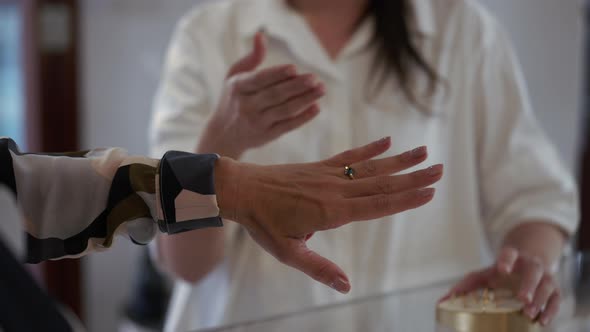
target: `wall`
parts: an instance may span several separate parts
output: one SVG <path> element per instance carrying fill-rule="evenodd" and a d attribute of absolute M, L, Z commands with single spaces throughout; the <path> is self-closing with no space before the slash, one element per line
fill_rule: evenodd
<path fill-rule="evenodd" d="M 176 20 L 199 0 L 81 0 L 82 34 L 82 65 L 83 85 L 82 143 L 84 147 L 105 146 L 124 146 L 134 153 L 147 153 L 146 130 L 148 126 L 152 97 L 158 80 L 162 56 Z M 532 99 L 540 120 L 569 166 L 573 167 L 575 160 L 580 69 L 578 56 L 580 52 L 578 31 L 580 20 L 579 1 L 573 0 L 483 0 L 500 18 L 511 33 L 530 85 Z M 111 252 L 93 256 L 85 261 L 87 322 L 91 332 L 114 331 L 117 317 L 115 313 L 121 309 L 123 299 L 128 293 L 139 248 L 120 240 Z"/>
<path fill-rule="evenodd" d="M 179 17 L 199 1 L 191 0 L 82 0 L 81 2 L 83 109 L 81 128 L 83 135 L 81 139 L 83 147 L 112 146 L 123 146 L 133 153 L 147 154 L 147 130 L 151 109 L 151 103 L 158 79 L 163 55 L 175 24 Z M 132 283 L 135 267 L 140 248 L 120 239 L 110 252 L 96 255 L 85 259 L 84 265 L 86 297 L 85 302 L 87 324 L 90 332 L 116 331 L 116 322 Z"/>
<path fill-rule="evenodd" d="M 568 166 L 575 168 L 577 150 L 576 137 L 579 128 L 580 83 L 582 78 L 581 55 L 582 30 L 583 22 L 582 1 L 574 0 L 481 0 L 484 4 L 498 16 L 510 33 L 528 82 L 533 105 L 540 121 L 549 136 L 556 144 Z"/>

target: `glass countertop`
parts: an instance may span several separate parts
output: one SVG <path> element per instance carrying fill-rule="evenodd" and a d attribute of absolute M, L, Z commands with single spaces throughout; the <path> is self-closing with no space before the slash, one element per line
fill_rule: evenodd
<path fill-rule="evenodd" d="M 253 321 L 244 322 L 216 328 L 203 329 L 195 332 L 264 332 L 279 331 L 283 332 L 298 331 L 330 331 L 347 332 L 398 331 L 435 332 L 449 331 L 437 325 L 435 321 L 435 308 L 438 299 L 446 293 L 455 282 L 448 281 L 417 288 L 401 290 L 357 299 L 346 302 L 311 308 L 297 312 L 290 313 Z M 587 305 L 578 305 L 576 310 L 575 291 L 563 300 L 559 316 L 552 327 L 545 329 L 552 332 L 590 332 L 590 311 Z"/>

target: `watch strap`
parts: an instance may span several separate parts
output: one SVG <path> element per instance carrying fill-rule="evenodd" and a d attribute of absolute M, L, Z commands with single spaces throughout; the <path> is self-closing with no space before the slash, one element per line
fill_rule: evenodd
<path fill-rule="evenodd" d="M 158 224 L 162 232 L 173 234 L 197 229 L 223 226 L 215 193 L 214 176 L 215 163 L 220 157 L 215 154 L 195 154 L 177 151 L 168 151 L 160 161 L 156 182 L 158 189 Z"/>

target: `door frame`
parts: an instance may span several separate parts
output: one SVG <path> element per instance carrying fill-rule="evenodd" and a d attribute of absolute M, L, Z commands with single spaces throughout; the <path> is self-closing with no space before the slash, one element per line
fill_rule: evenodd
<path fill-rule="evenodd" d="M 79 13 L 78 0 L 0 0 L 0 4 L 13 4 L 20 5 L 22 16 L 22 35 L 24 92 L 26 143 L 28 152 L 56 152 L 77 150 L 79 145 L 78 130 L 79 99 L 78 56 Z M 66 259 L 47 262 L 36 265 L 28 265 L 30 271 L 51 296 L 70 308 L 79 318 L 83 319 L 81 263 L 79 259 Z M 52 5 L 60 5 L 69 12 L 68 21 L 69 46 L 59 52 L 49 52 L 41 47 L 43 38 L 41 26 L 43 10 Z"/>

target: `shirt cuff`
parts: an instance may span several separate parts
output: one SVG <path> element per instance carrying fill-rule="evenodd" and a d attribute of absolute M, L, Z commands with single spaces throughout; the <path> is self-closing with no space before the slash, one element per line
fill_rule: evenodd
<path fill-rule="evenodd" d="M 217 202 L 214 184 L 214 166 L 219 156 L 214 154 L 194 154 L 176 151 L 169 151 L 163 157 L 160 163 L 156 180 L 156 205 L 159 226 L 161 231 L 169 234 L 173 234 L 203 228 L 224 226 L 219 215 L 220 211 Z"/>

